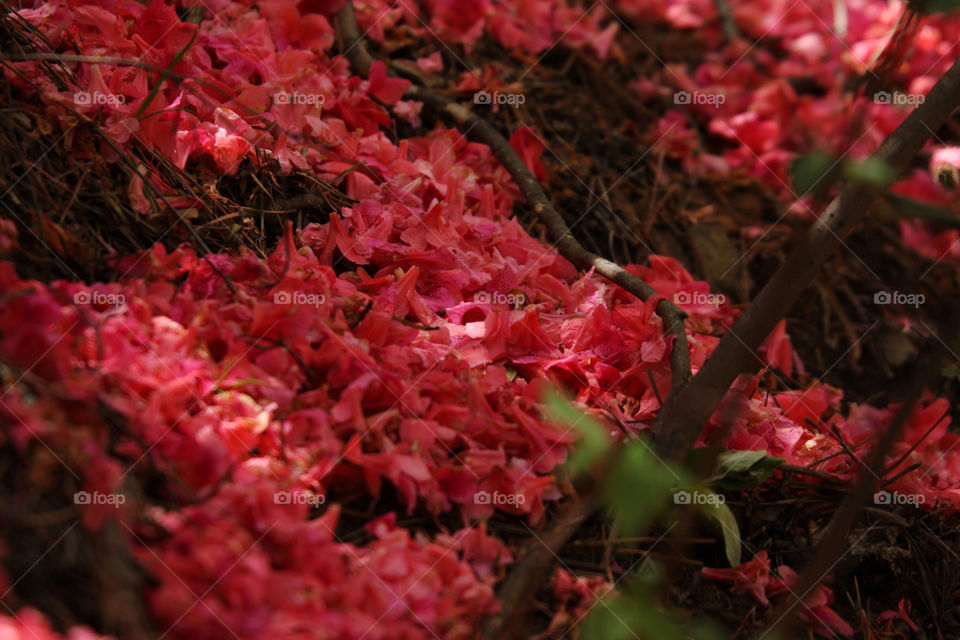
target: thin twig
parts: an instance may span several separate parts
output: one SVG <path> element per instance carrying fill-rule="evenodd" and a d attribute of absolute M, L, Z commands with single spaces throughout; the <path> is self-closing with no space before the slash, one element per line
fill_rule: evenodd
<path fill-rule="evenodd" d="M 863 461 L 859 458 L 856 455 L 845 441 L 837 425 L 831 425 L 831 432 L 840 444 L 844 453 L 848 456 L 853 463 L 863 465 Z"/>
<path fill-rule="evenodd" d="M 834 484 L 839 484 L 843 481 L 838 477 L 830 473 L 808 468 L 787 464 L 781 464 L 777 469 L 787 472 L 799 475 L 803 475 L 816 478 Z"/>
<path fill-rule="evenodd" d="M 949 414 L 949 407 L 934 424 L 895 462 L 886 467 L 883 471 L 882 475 L 886 475 L 898 467 L 932 432 Z"/>
<path fill-rule="evenodd" d="M 885 479 L 881 487 L 886 487 L 892 484 L 904 476 L 921 467 L 922 463 L 918 462 L 909 466 L 905 469 L 889 479 Z"/>
<path fill-rule="evenodd" d="M 810 563 L 791 588 L 789 600 L 776 611 L 773 622 L 760 637 L 790 637 L 796 611 L 813 589 L 831 570 L 845 551 L 849 549 L 847 538 L 862 509 L 866 505 L 877 487 L 886 456 L 892 447 L 899 439 L 924 389 L 935 379 L 938 372 L 936 352 L 930 347 L 915 363 L 916 373 L 910 378 L 911 382 L 907 397 L 888 428 L 882 435 L 870 453 L 868 460 L 849 493 L 835 512 L 827 527 Z"/>
<path fill-rule="evenodd" d="M 889 211 L 884 214 L 892 218 L 908 218 L 917 219 L 932 224 L 955 228 L 960 228 L 960 211 L 936 206 L 898 194 L 890 192 L 885 194 L 884 198 L 890 206 Z"/>
<path fill-rule="evenodd" d="M 538 217 L 551 234 L 561 255 L 580 269 L 592 270 L 643 300 L 659 296 L 658 292 L 644 281 L 613 262 L 586 250 L 575 237 L 542 188 L 534 175 L 504 137 L 487 121 L 474 115 L 469 109 L 418 86 L 411 86 L 404 96 L 429 105 L 451 120 L 472 140 L 486 144 L 511 175 Z M 676 338 L 671 354 L 673 387 L 684 386 L 690 378 L 689 350 L 683 322 L 686 314 L 665 298 L 660 298 L 656 310 L 663 321 L 665 330 Z M 344 9 L 336 15 L 335 24 L 340 49 L 358 74 L 366 76 L 375 60 L 366 47 L 358 28 L 352 2 L 347 2 Z"/>
<path fill-rule="evenodd" d="M 414 84 L 407 91 L 404 97 L 422 102 L 454 122 L 458 129 L 474 141 L 486 144 L 511 175 L 538 218 L 551 234 L 561 255 L 580 269 L 594 271 L 642 300 L 659 297 L 656 310 L 663 322 L 665 331 L 675 337 L 670 356 L 673 388 L 683 387 L 689 382 L 691 375 L 688 347 L 684 323 L 686 314 L 642 280 L 615 263 L 585 249 L 575 237 L 544 191 L 536 178 L 505 138 L 487 121 L 474 115 L 469 109 Z M 561 514 L 545 531 L 527 544 L 518 562 L 497 591 L 502 613 L 488 620 L 484 633 L 486 637 L 508 638 L 520 632 L 520 621 L 534 592 L 551 573 L 559 552 L 581 524 L 599 510 L 603 504 L 596 483 L 592 489 L 565 506 Z M 334 21 L 339 47 L 356 73 L 366 77 L 375 59 L 368 51 L 359 30 L 352 3 L 348 0 Z"/>
<path fill-rule="evenodd" d="M 729 42 L 739 37 L 739 31 L 737 27 L 729 0 L 714 0 L 714 5 L 718 15 L 724 35 Z"/>

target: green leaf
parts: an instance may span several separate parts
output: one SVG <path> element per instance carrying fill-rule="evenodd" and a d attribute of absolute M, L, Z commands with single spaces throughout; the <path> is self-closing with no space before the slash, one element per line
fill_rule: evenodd
<path fill-rule="evenodd" d="M 658 603 L 657 592 L 663 578 L 662 573 L 654 563 L 645 563 L 636 574 L 631 576 L 621 588 L 619 597 L 605 599 L 585 621 L 580 631 L 580 638 L 592 640 L 605 640 L 609 638 L 628 640 L 639 638 L 643 640 L 682 640 L 680 623 L 662 609 Z"/>
<path fill-rule="evenodd" d="M 659 602 L 658 593 L 664 578 L 652 563 L 645 563 L 638 575 L 630 577 L 625 585 L 621 587 L 619 597 L 606 598 L 597 605 L 579 628 L 579 639 L 584 640 L 719 640 L 730 637 L 723 634 L 717 626 L 711 622 L 691 619 L 663 607 Z"/>
<path fill-rule="evenodd" d="M 694 473 L 698 473 L 704 475 L 712 471 L 716 464 L 718 457 L 726 450 L 722 447 L 717 445 L 709 445 L 701 447 L 697 447 L 690 450 L 685 460 L 684 467 Z"/>
<path fill-rule="evenodd" d="M 960 8 L 960 0 L 927 0 L 923 2 L 919 12 L 926 14 L 933 13 L 946 13 L 954 11 Z"/>
<path fill-rule="evenodd" d="M 684 483 L 681 475 L 659 459 L 643 438 L 638 438 L 625 446 L 615 462 L 604 488 L 610 505 L 614 513 L 619 532 L 629 535 L 652 523 L 665 510 L 675 492 L 675 487 Z"/>
<path fill-rule="evenodd" d="M 891 183 L 894 179 L 896 175 L 893 169 L 883 161 L 877 158 L 871 157 L 860 163 L 856 163 L 850 162 L 844 163 L 843 169 L 844 175 L 849 180 L 871 184 L 875 186 L 882 187 Z"/>
<path fill-rule="evenodd" d="M 717 467 L 718 473 L 725 474 L 746 471 L 766 456 L 766 450 L 727 450 L 718 455 L 717 460 Z"/>
<path fill-rule="evenodd" d="M 578 474 L 590 466 L 607 452 L 611 445 L 611 438 L 608 431 L 602 423 L 578 409 L 555 393 L 550 393 L 547 398 L 547 415 L 551 420 L 564 424 L 577 431 L 580 437 L 576 447 L 568 459 L 567 466 L 572 475 Z"/>
<path fill-rule="evenodd" d="M 836 180 L 835 171 L 836 159 L 830 155 L 823 152 L 818 151 L 797 158 L 790 167 L 790 173 L 796 193 L 802 196 L 814 190 L 821 191 L 826 189 Z"/>
<path fill-rule="evenodd" d="M 765 450 L 753 451 L 745 451 L 732 450 L 721 453 L 717 458 L 717 475 L 712 482 L 724 488 L 731 489 L 741 489 L 760 484 L 770 477 L 779 466 L 785 462 L 785 459 L 767 456 Z"/>
<path fill-rule="evenodd" d="M 711 518 L 719 525 L 724 541 L 725 554 L 731 566 L 738 566 L 741 562 L 741 539 L 738 524 L 732 511 L 726 504 L 722 497 L 709 491 L 699 490 L 703 493 L 712 494 L 714 499 L 707 499 L 701 506 L 704 513 Z"/>
<path fill-rule="evenodd" d="M 606 599 L 591 612 L 580 628 L 578 637 L 585 640 L 682 640 L 679 625 L 669 617 L 658 611 L 649 597 L 622 597 Z"/>

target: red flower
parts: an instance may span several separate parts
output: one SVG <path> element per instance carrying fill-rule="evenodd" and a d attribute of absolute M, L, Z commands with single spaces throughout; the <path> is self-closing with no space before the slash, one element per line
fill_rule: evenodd
<path fill-rule="evenodd" d="M 767 596 L 767 592 L 771 584 L 770 567 L 770 562 L 766 551 L 760 551 L 749 561 L 735 567 L 727 569 L 704 568 L 700 571 L 704 577 L 708 579 L 733 583 L 731 589 L 736 593 L 743 594 L 748 593 L 763 605 L 770 605 Z"/>

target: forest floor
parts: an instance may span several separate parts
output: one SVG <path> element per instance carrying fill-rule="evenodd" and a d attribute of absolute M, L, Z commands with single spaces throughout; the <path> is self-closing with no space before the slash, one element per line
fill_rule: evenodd
<path fill-rule="evenodd" d="M 474 69 L 496 61 L 504 83 L 521 82 L 526 103 L 482 112 L 507 136 L 520 125 L 533 126 L 545 139 L 546 190 L 583 245 L 622 264 L 644 263 L 650 254 L 673 256 L 697 277 L 745 307 L 784 259 L 796 234 L 810 221 L 789 213 L 776 194 L 746 173 L 690 175 L 678 162 L 652 147 L 648 124 L 663 116 L 668 105 L 639 99 L 624 87 L 639 74 L 667 62 L 697 62 L 705 46 L 695 37 L 660 28 L 639 29 L 618 35 L 625 58 L 605 61 L 557 47 L 540 56 L 507 56 L 500 46 L 484 38 L 464 59 L 445 54 L 446 74 L 433 80 L 435 90 L 450 94 L 464 63 Z M 846 401 L 882 405 L 897 401 L 907 366 L 917 353 L 924 326 L 950 325 L 960 285 L 958 266 L 921 257 L 904 247 L 894 218 L 877 214 L 858 227 L 787 316 L 787 330 L 805 369 L 788 378 L 770 372 L 764 379 L 768 390 L 804 388 L 817 379 L 844 390 Z M 1 130 L 0 189 L 17 188 L 44 241 L 62 252 L 57 258 L 32 250 L 26 238 L 18 268 L 24 276 L 50 281 L 77 270 L 87 278 L 109 278 L 111 267 L 99 257 L 112 250 L 128 254 L 160 241 L 170 247 L 198 240 L 183 234 L 163 237 L 145 221 L 133 223 L 123 211 L 121 170 L 94 158 L 79 158 L 63 145 L 51 145 L 57 134 L 38 130 L 28 111 L 8 101 L 0 107 L 13 113 Z M 960 638 L 960 521 L 955 514 L 905 506 L 898 509 L 868 509 L 850 535 L 849 548 L 833 572 L 834 608 L 851 623 L 865 610 L 870 618 L 909 596 L 921 638 Z M 262 212 L 291 194 L 318 187 L 324 197 L 298 213 L 294 225 L 323 221 L 349 199 L 338 185 L 245 163 L 236 176 L 223 177 L 199 163 L 183 174 L 169 170 L 191 195 L 210 187 L 218 196 L 210 200 L 217 213 L 196 228 L 201 239 L 214 252 L 246 247 L 264 256 L 280 239 L 283 221 Z M 844 494 L 835 487 L 787 472 L 758 487 L 726 494 L 737 518 L 746 552 L 765 548 L 792 566 L 802 567 Z M 723 566 L 722 549 L 713 530 L 690 530 L 686 538 L 656 547 L 650 554 L 666 560 L 673 577 L 669 598 L 678 608 L 719 619 L 744 636 L 770 622 L 749 595 L 737 596 L 701 577 L 701 566 Z M 658 540 L 610 540 L 606 520 L 597 517 L 586 524 L 559 556 L 562 564 L 577 575 L 596 575 L 614 581 Z M 920 276 L 926 304 L 910 312 L 917 333 L 906 333 L 872 297 L 880 287 L 911 291 Z M 363 540 L 362 524 L 373 515 L 364 496 L 343 500 L 343 519 L 347 541 Z M 501 513 L 490 524 L 503 540 L 519 542 L 530 535 L 527 526 Z M 415 58 L 433 53 L 436 44 L 408 42 L 403 48 L 377 54 Z M 447 522 L 420 510 L 400 523 L 430 531 Z M 549 238 L 524 204 L 516 212 L 527 231 L 550 245 Z M 542 629 L 555 609 L 548 586 L 544 584 L 541 616 L 531 622 Z M 955 423 L 960 417 L 956 387 L 947 376 L 941 393 L 951 401 Z M 373 511 L 380 514 L 398 509 L 388 491 Z M 722 150 L 724 142 L 703 132 L 699 144 L 708 149 Z M 23 158 L 35 163 L 40 170 L 23 174 Z M 401 122 L 394 133 L 402 138 L 412 126 Z"/>

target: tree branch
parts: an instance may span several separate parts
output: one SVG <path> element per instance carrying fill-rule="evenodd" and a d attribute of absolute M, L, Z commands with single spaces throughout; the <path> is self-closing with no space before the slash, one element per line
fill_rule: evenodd
<path fill-rule="evenodd" d="M 580 269 L 590 269 L 642 300 L 660 296 L 653 287 L 613 262 L 586 250 L 577 240 L 532 173 L 503 136 L 487 121 L 474 115 L 468 108 L 441 97 L 415 84 L 407 90 L 405 97 L 423 102 L 450 120 L 470 139 L 487 145 L 511 175 L 535 213 L 554 239 L 559 253 Z M 529 541 L 519 555 L 519 560 L 497 591 L 502 613 L 489 619 L 484 629 L 485 636 L 491 638 L 521 638 L 521 621 L 536 590 L 551 574 L 559 552 L 581 525 L 603 506 L 597 481 L 589 489 L 564 507 L 560 514 L 542 534 Z M 665 298 L 660 298 L 655 309 L 663 322 L 665 331 L 676 337 L 670 355 L 673 389 L 685 386 L 691 378 L 688 346 L 684 323 L 686 314 Z M 366 76 L 375 60 L 367 49 L 358 28 L 352 3 L 348 0 L 344 9 L 336 15 L 334 22 L 340 49 L 358 74 Z M 400 68 L 396 68 L 397 73 L 417 82 Z"/>
<path fill-rule="evenodd" d="M 504 137 L 487 121 L 474 115 L 469 109 L 415 85 L 409 88 L 405 97 L 423 102 L 451 120 L 470 139 L 487 145 L 512 176 L 523 194 L 553 238 L 560 254 L 580 269 L 590 269 L 643 300 L 659 295 L 657 291 L 645 282 L 613 262 L 586 250 L 576 239 L 530 170 Z M 663 321 L 665 331 L 676 337 L 671 356 L 673 387 L 684 386 L 690 379 L 689 351 L 683 322 L 686 314 L 664 297 L 657 304 L 657 313 Z M 336 15 L 334 22 L 340 48 L 354 70 L 361 75 L 367 76 L 374 59 L 367 49 L 358 28 L 352 2 L 347 2 L 345 8 Z"/>
<path fill-rule="evenodd" d="M 658 452 L 668 460 L 679 461 L 693 445 L 703 426 L 738 375 L 756 368 L 756 350 L 813 279 L 820 267 L 841 244 L 841 240 L 866 214 L 871 205 L 891 183 L 892 179 L 877 185 L 849 183 L 831 203 L 794 250 L 720 342 L 703 367 L 686 387 L 674 386 L 654 422 L 653 430 Z M 936 84 L 926 98 L 884 142 L 871 158 L 891 167 L 891 177 L 901 174 L 931 136 L 960 104 L 960 60 L 958 60 Z"/>
<path fill-rule="evenodd" d="M 871 452 L 867 463 L 860 473 L 856 482 L 834 514 L 826 528 L 810 563 L 790 590 L 791 597 L 774 613 L 774 621 L 760 637 L 783 638 L 790 636 L 798 606 L 833 568 L 849 547 L 847 538 L 861 511 L 867 504 L 880 482 L 886 457 L 903 432 L 909 418 L 924 389 L 934 381 L 939 372 L 936 353 L 933 349 L 928 349 L 914 364 L 914 375 L 909 378 L 912 382 L 905 401 Z"/>

